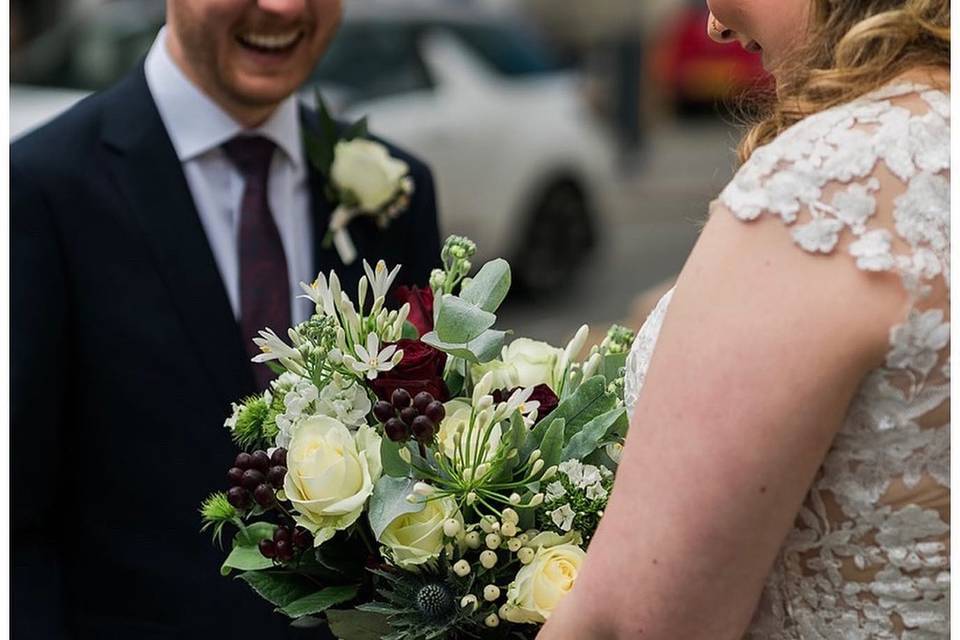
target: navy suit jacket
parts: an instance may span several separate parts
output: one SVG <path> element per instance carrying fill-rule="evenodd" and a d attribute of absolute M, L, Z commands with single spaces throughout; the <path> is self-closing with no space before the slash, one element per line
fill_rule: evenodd
<path fill-rule="evenodd" d="M 236 452 L 223 425 L 230 404 L 255 390 L 242 338 L 178 159 L 148 89 L 141 66 L 117 85 L 85 100 L 49 124 L 11 145 L 11 406 L 13 506 L 12 606 L 14 638 L 126 638 L 317 637 L 317 631 L 293 630 L 242 582 L 222 577 L 217 569 L 225 556 L 199 528 L 198 505 L 210 491 L 227 488 L 225 474 Z M 416 188 L 411 207 L 383 232 L 369 219 L 356 219 L 349 228 L 360 256 L 404 265 L 398 281 L 425 286 L 440 253 L 433 181 L 425 164 L 392 146 L 390 152 L 409 163 Z M 350 292 L 363 271 L 359 260 L 346 268 L 333 250 L 320 247 L 332 207 L 323 198 L 323 178 L 312 170 L 311 185 L 317 271 L 336 269 Z M 304 126 L 313 127 L 312 112 L 302 111 Z"/>

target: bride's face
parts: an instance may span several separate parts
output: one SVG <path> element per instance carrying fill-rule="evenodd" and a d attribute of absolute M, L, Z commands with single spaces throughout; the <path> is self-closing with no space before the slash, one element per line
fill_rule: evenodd
<path fill-rule="evenodd" d="M 726 43 L 738 43 L 747 50 L 762 56 L 764 66 L 770 70 L 775 69 L 780 61 L 784 60 L 791 48 L 797 45 L 807 31 L 812 0 L 706 0 L 711 13 L 708 29 L 713 40 Z"/>

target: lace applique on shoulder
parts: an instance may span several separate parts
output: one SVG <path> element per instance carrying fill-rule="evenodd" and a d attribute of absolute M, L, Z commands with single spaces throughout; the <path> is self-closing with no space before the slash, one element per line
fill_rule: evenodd
<path fill-rule="evenodd" d="M 864 380 L 772 573 L 748 638 L 926 640 L 949 636 L 949 331 L 950 116 L 948 94 L 911 85 L 891 87 L 804 120 L 755 153 L 717 200 L 744 222 L 775 214 L 789 227 L 793 243 L 811 255 L 846 251 L 859 270 L 897 273 L 913 302 L 902 323 L 891 328 L 887 362 Z"/>
<path fill-rule="evenodd" d="M 950 99 L 947 93 L 913 85 L 895 85 L 808 118 L 753 154 L 716 201 L 746 222 L 767 214 L 780 217 L 799 249 L 814 255 L 847 252 L 852 266 L 865 271 L 897 273 L 912 302 L 901 323 L 890 329 L 890 345 L 884 365 L 864 379 L 771 573 L 746 639 L 755 640 L 936 640 L 949 638 L 949 322 L 949 241 Z M 626 367 L 625 403 L 631 412 L 639 396 L 670 299 L 667 293 L 639 333 Z"/>

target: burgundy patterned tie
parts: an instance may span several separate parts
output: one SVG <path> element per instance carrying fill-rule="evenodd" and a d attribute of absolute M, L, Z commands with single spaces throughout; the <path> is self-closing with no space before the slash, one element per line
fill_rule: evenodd
<path fill-rule="evenodd" d="M 240 324 L 248 354 L 252 357 L 260 352 L 251 339 L 267 326 L 283 337 L 291 324 L 291 307 L 287 265 L 282 242 L 268 203 L 268 177 L 275 146 L 273 142 L 263 137 L 235 137 L 223 145 L 225 153 L 243 176 L 245 185 L 240 210 L 239 256 L 240 272 Z M 264 390 L 275 376 L 265 364 L 252 364 L 258 390 Z"/>

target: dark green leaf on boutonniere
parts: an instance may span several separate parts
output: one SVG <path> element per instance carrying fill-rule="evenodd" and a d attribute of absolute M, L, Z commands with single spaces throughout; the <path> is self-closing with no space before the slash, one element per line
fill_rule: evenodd
<path fill-rule="evenodd" d="M 342 137 L 345 140 L 363 139 L 369 137 L 368 117 L 365 116 L 347 128 Z"/>
<path fill-rule="evenodd" d="M 315 136 L 308 130 L 305 135 L 305 144 L 308 157 L 314 168 L 324 177 L 328 179 L 334 160 L 334 152 L 337 141 L 336 123 L 331 116 L 318 88 L 315 92 L 315 97 L 318 120 L 318 130 Z"/>

